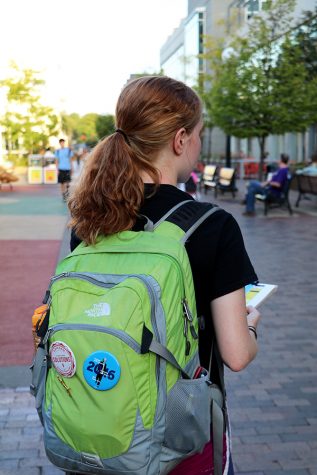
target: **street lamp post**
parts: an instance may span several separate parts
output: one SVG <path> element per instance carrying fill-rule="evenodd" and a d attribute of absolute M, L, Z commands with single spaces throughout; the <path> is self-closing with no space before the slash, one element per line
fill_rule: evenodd
<path fill-rule="evenodd" d="M 230 135 L 226 135 L 226 157 L 225 161 L 226 167 L 231 167 L 231 137 Z"/>
<path fill-rule="evenodd" d="M 226 154 L 225 161 L 226 167 L 231 167 L 231 135 L 227 134 L 226 137 Z M 222 53 L 222 60 L 225 61 L 227 60 L 235 54 L 235 50 L 231 47 L 230 46 L 226 48 L 225 48 Z"/>

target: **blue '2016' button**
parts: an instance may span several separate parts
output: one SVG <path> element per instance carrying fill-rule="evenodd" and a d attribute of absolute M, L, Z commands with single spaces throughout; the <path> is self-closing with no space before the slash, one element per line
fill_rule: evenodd
<path fill-rule="evenodd" d="M 86 381 L 90 386 L 97 390 L 101 390 L 102 391 L 111 389 L 117 384 L 120 378 L 121 370 L 119 362 L 111 353 L 104 351 L 96 351 L 88 356 L 84 362 L 83 369 L 83 374 Z"/>

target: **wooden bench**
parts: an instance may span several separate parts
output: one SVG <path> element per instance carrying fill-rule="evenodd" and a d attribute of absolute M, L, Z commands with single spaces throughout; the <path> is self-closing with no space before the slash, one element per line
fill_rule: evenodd
<path fill-rule="evenodd" d="M 238 191 L 235 184 L 235 170 L 234 168 L 222 167 L 219 171 L 217 180 L 215 188 L 215 198 L 216 198 L 219 191 L 222 194 L 226 192 L 231 192 L 234 199 L 235 197 L 235 192 Z"/>
<path fill-rule="evenodd" d="M 217 166 L 215 165 L 206 165 L 203 172 L 201 184 L 202 184 L 206 195 L 208 188 L 214 188 L 216 185 L 216 176 Z"/>
<path fill-rule="evenodd" d="M 281 194 L 276 195 L 270 192 L 266 195 L 258 194 L 255 195 L 256 201 L 262 202 L 264 205 L 264 214 L 267 215 L 269 209 L 286 207 L 292 216 L 292 209 L 289 200 L 289 192 L 292 180 L 293 180 L 293 174 L 289 173 L 286 181 L 280 193 Z"/>
<path fill-rule="evenodd" d="M 296 174 L 296 181 L 298 193 L 298 197 L 295 206 L 298 207 L 301 199 L 303 195 L 310 194 L 317 195 L 317 176 L 308 175 L 302 174 Z"/>

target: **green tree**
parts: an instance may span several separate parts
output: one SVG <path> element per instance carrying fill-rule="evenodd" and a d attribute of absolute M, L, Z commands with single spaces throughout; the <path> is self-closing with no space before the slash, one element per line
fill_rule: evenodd
<path fill-rule="evenodd" d="M 302 131 L 316 120 L 316 100 L 317 96 L 316 81 L 309 78 L 307 70 L 301 56 L 300 48 L 290 39 L 289 26 L 294 5 L 294 0 L 269 0 L 266 15 L 255 17 L 251 23 L 248 37 L 235 37 L 225 55 L 218 42 L 217 48 L 207 52 L 206 57 L 209 61 L 212 74 L 207 78 L 211 84 L 208 98 L 214 123 L 223 129 L 226 134 L 242 138 L 253 137 L 258 138 L 260 149 L 260 180 L 262 176 L 262 166 L 265 156 L 265 146 L 267 137 L 272 134 L 282 134 L 289 132 Z"/>
<path fill-rule="evenodd" d="M 86 143 L 91 146 L 94 146 L 97 142 L 96 122 L 98 117 L 98 113 L 88 113 L 81 117 L 78 126 L 79 138 L 79 142 Z"/>
<path fill-rule="evenodd" d="M 100 115 L 97 117 L 96 124 L 96 129 L 97 135 L 99 140 L 106 136 L 110 135 L 110 134 L 114 133 L 115 127 L 115 125 L 114 116 L 109 114 L 110 115 Z"/>
<path fill-rule="evenodd" d="M 302 60 L 304 62 L 309 74 L 310 80 L 317 76 L 317 4 L 314 11 L 308 11 L 304 12 L 300 26 L 294 31 L 294 35 L 293 39 L 295 44 L 300 48 Z"/>
<path fill-rule="evenodd" d="M 164 75 L 164 72 L 162 68 L 161 68 L 159 72 L 154 71 L 152 72 L 144 71 L 139 73 L 135 73 L 130 76 L 130 80 L 131 80 L 146 76 L 160 76 Z"/>
<path fill-rule="evenodd" d="M 99 117 L 97 113 L 89 113 L 81 116 L 77 113 L 73 113 L 69 114 L 63 113 L 62 116 L 62 129 L 66 134 L 68 138 L 69 143 L 85 143 L 92 146 L 95 145 L 98 139 L 98 135 L 96 129 L 96 124 L 98 117 Z"/>
<path fill-rule="evenodd" d="M 63 132 L 67 135 L 68 139 L 68 142 L 71 144 L 74 140 L 76 143 L 79 136 L 78 128 L 78 125 L 80 121 L 80 115 L 77 113 L 67 114 L 63 112 L 61 115 L 61 125 Z"/>
<path fill-rule="evenodd" d="M 3 116 L 0 118 L 0 122 L 4 129 L 4 136 L 9 154 L 14 150 L 19 150 L 24 149 L 29 153 L 36 152 L 48 145 L 49 137 L 57 132 L 59 121 L 57 116 L 50 107 L 44 106 L 41 101 L 41 88 L 45 82 L 39 77 L 40 72 L 30 69 L 20 69 L 15 63 L 11 63 L 11 69 L 12 73 L 11 77 L 4 79 L 0 81 L 0 87 L 4 90 L 7 102 L 7 106 Z"/>

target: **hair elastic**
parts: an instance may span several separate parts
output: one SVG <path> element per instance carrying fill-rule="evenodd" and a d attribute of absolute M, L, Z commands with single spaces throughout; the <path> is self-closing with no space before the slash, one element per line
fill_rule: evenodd
<path fill-rule="evenodd" d="M 248 326 L 249 331 L 251 331 L 255 336 L 256 341 L 257 339 L 257 332 L 255 327 L 253 326 Z"/>
<path fill-rule="evenodd" d="M 120 133 L 124 138 L 124 139 L 129 146 L 130 144 L 130 142 L 127 135 L 122 129 L 118 128 L 114 131 Z"/>

